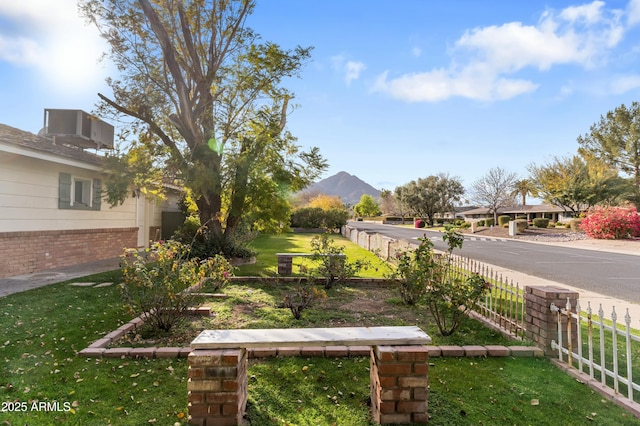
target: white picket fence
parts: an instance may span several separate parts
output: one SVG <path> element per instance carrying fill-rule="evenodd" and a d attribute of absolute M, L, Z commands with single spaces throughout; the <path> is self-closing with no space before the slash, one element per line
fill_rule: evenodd
<path fill-rule="evenodd" d="M 599 381 L 619 394 L 621 385 L 625 388 L 623 391 L 630 402 L 640 402 L 640 337 L 631 327 L 631 319 L 628 309 L 624 318 L 624 325 L 618 323 L 618 316 L 614 307 L 609 320 L 605 319 L 605 314 L 601 304 L 595 319 L 589 302 L 586 311 L 582 311 L 579 300 L 573 312 L 571 304 L 568 300 L 566 306 L 562 307 L 551 305 L 551 310 L 557 314 L 558 322 L 558 340 L 552 342 L 552 348 L 558 351 L 559 360 L 580 371 Z M 638 390 L 638 394 L 633 393 Z"/>
<path fill-rule="evenodd" d="M 453 267 L 464 275 L 477 274 L 483 277 L 490 285 L 490 290 L 473 310 L 491 322 L 497 327 L 516 337 L 523 338 L 525 334 L 525 302 L 523 290 L 518 283 L 516 283 L 482 263 L 468 258 L 453 255 L 452 260 Z"/>

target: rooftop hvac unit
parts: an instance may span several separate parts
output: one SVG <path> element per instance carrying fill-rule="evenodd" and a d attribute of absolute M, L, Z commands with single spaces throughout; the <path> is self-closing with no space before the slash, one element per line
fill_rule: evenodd
<path fill-rule="evenodd" d="M 44 118 L 45 136 L 53 138 L 56 143 L 68 144 L 84 148 L 106 148 L 113 149 L 114 145 L 114 127 L 92 115 L 80 110 L 58 109 L 45 109 Z"/>

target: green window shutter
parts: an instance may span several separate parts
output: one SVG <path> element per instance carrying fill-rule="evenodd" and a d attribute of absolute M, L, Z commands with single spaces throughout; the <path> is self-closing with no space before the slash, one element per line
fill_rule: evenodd
<path fill-rule="evenodd" d="M 59 209 L 67 209 L 71 208 L 71 175 L 67 173 L 59 173 Z"/>
<path fill-rule="evenodd" d="M 95 210 L 100 210 L 101 208 L 102 189 L 101 184 L 101 180 L 99 179 L 93 179 L 93 192 L 92 209 Z"/>

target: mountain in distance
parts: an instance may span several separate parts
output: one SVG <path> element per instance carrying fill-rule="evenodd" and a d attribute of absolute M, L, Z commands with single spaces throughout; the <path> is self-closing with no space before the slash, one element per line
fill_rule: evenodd
<path fill-rule="evenodd" d="M 380 195 L 380 191 L 357 177 L 346 172 L 342 171 L 338 173 L 313 184 L 306 188 L 303 192 L 312 192 L 323 193 L 329 195 L 336 195 L 340 197 L 345 204 L 355 205 L 359 202 L 362 195 L 367 194 L 372 196 L 377 199 Z"/>

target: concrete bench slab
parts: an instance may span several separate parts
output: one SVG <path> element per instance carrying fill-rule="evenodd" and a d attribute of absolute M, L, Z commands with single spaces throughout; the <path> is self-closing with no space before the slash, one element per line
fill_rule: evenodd
<path fill-rule="evenodd" d="M 324 328 L 261 329 L 207 330 L 201 332 L 191 344 L 193 349 L 253 348 L 280 347 L 326 346 L 385 345 L 425 345 L 431 343 L 431 338 L 417 326 L 403 326 L 401 327 L 348 327 Z"/>

